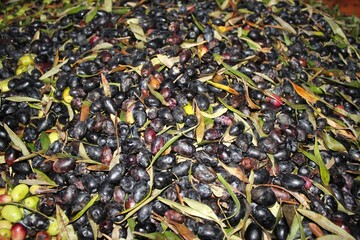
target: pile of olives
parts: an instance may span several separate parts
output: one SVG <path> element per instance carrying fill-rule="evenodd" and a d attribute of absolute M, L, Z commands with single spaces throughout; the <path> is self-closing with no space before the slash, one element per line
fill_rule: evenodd
<path fill-rule="evenodd" d="M 6 0 L 0 7 L 0 225 L 0 239 L 233 239 L 360 239 L 359 221 L 360 217 L 360 44 L 358 18 L 345 16 L 315 3 L 310 4 L 296 0 L 228 0 L 204 1 L 170 0 L 113 1 L 39 0 L 33 4 Z"/>

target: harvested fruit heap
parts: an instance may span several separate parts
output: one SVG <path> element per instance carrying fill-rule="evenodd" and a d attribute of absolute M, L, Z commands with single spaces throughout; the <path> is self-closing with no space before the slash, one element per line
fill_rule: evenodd
<path fill-rule="evenodd" d="M 196 3 L 185 1 L 146 1 L 134 2 L 105 0 L 101 1 L 75 1 L 24 3 L 13 1 L 2 3 L 0 25 L 1 89 L 0 128 L 0 237 L 18 239 L 103 239 L 271 239 L 331 237 L 335 239 L 360 239 L 359 219 L 360 179 L 359 123 L 360 119 L 360 62 L 359 21 L 356 17 L 331 16 L 318 6 L 301 3 L 295 0 L 245 1 L 201 1 Z"/>

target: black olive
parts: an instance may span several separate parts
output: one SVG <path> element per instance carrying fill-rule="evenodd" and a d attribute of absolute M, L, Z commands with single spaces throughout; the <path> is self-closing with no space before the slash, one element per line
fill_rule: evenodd
<path fill-rule="evenodd" d="M 247 227 L 245 232 L 244 239 L 247 240 L 259 240 L 263 239 L 263 235 L 262 230 L 256 223 L 250 223 Z"/>

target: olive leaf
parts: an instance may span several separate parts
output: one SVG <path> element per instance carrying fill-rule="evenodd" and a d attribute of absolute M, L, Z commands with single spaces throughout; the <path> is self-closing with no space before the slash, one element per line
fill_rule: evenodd
<path fill-rule="evenodd" d="M 49 137 L 47 133 L 46 135 L 46 131 L 45 133 L 44 131 L 40 133 L 40 141 L 42 150 L 45 152 L 48 150 L 51 143 Z"/>
<path fill-rule="evenodd" d="M 85 21 L 87 23 L 91 22 L 96 15 L 98 11 L 98 7 L 96 7 L 94 8 L 86 14 Z"/>
<path fill-rule="evenodd" d="M 342 238 L 340 235 L 328 234 L 330 235 L 326 235 L 316 238 L 318 240 L 338 240 Z"/>
<path fill-rule="evenodd" d="M 181 132 L 173 137 L 167 142 L 164 145 L 157 153 L 153 158 L 147 169 L 150 169 L 151 167 L 154 163 L 161 155 L 164 151 L 168 148 L 178 139 L 184 134 L 185 134 L 191 131 L 197 127 L 197 125 L 196 125 L 182 132 Z"/>
<path fill-rule="evenodd" d="M 159 100 L 164 106 L 169 106 L 169 104 L 165 99 L 159 92 L 155 91 L 155 89 L 149 84 L 147 84 L 147 85 L 149 89 L 149 90 L 153 96 Z"/>
<path fill-rule="evenodd" d="M 56 182 L 55 182 L 49 178 L 46 174 L 39 170 L 35 168 L 33 168 L 33 170 L 36 174 L 36 179 L 45 181 L 47 183 L 50 185 L 55 186 L 57 186 Z"/>
<path fill-rule="evenodd" d="M 248 76 L 241 72 L 235 69 L 229 65 L 223 62 L 222 61 L 222 65 L 231 73 L 240 78 L 244 80 L 248 83 L 253 87 L 256 87 L 256 85 Z"/>
<path fill-rule="evenodd" d="M 299 218 L 295 216 L 294 217 L 292 221 L 288 237 L 286 238 L 289 239 L 296 239 L 296 236 L 298 232 L 300 229 L 300 225 L 302 225 L 301 220 L 302 222 L 302 217 Z"/>
<path fill-rule="evenodd" d="M 183 200 L 190 208 L 195 209 L 196 209 L 203 214 L 209 217 L 215 221 L 217 221 L 219 220 L 217 216 L 211 208 L 207 205 L 203 203 L 199 202 L 195 200 L 184 197 Z"/>
<path fill-rule="evenodd" d="M 61 209 L 59 205 L 56 205 L 56 221 L 58 222 L 59 228 L 59 233 L 60 239 L 65 240 L 77 240 L 78 238 L 73 227 L 73 225 L 69 224 L 69 220 L 67 216 L 63 210 Z"/>
<path fill-rule="evenodd" d="M 297 34 L 296 30 L 288 23 L 285 21 L 280 17 L 276 15 L 272 14 L 271 16 L 286 30 L 290 32 L 295 35 Z"/>
<path fill-rule="evenodd" d="M 259 43 L 256 42 L 247 37 L 240 37 L 240 39 L 246 41 L 249 47 L 249 48 L 255 51 L 260 51 L 262 49 Z"/>
<path fill-rule="evenodd" d="M 329 172 L 324 163 L 321 157 L 318 146 L 317 139 L 315 139 L 314 154 L 314 155 L 300 148 L 298 150 L 308 158 L 314 162 L 318 165 L 320 170 L 320 174 L 321 178 L 325 185 L 329 185 L 328 184 L 330 180 L 330 176 Z"/>
<path fill-rule="evenodd" d="M 141 236 L 147 238 L 145 239 L 158 240 L 182 240 L 177 235 L 172 232 L 168 231 L 166 231 L 162 233 L 158 232 L 148 233 L 135 232 L 134 230 L 133 234 Z"/>
<path fill-rule="evenodd" d="M 131 31 L 134 35 L 136 39 L 141 40 L 139 41 L 147 42 L 147 40 L 145 34 L 143 30 L 138 24 L 131 22 L 130 21 L 129 26 Z"/>
<path fill-rule="evenodd" d="M 42 76 L 38 79 L 43 80 L 52 76 L 60 72 L 61 71 L 61 67 L 66 64 L 69 60 L 70 59 L 67 59 L 65 60 L 61 63 L 55 66 L 51 69 L 42 75 Z"/>
<path fill-rule="evenodd" d="M 78 212 L 70 221 L 70 223 L 74 222 L 82 216 L 99 198 L 99 195 L 97 194 L 95 194 L 92 198 L 81 211 Z"/>
<path fill-rule="evenodd" d="M 8 134 L 10 138 L 14 145 L 20 148 L 23 155 L 25 156 L 30 154 L 30 153 L 23 141 L 19 138 L 15 132 L 13 132 L 11 128 L 9 128 L 4 122 L 4 128 Z"/>
<path fill-rule="evenodd" d="M 23 96 L 12 96 L 14 97 L 9 97 L 5 98 L 6 100 L 16 102 L 41 102 L 41 100 L 29 97 Z"/>
<path fill-rule="evenodd" d="M 165 217 L 164 220 L 164 222 L 166 222 L 172 230 L 177 230 L 173 232 L 177 232 L 184 238 L 182 239 L 197 240 L 200 238 L 197 238 L 185 224 L 181 224 L 174 221 Z M 172 235 L 168 235 L 168 237 L 172 237 Z M 174 233 L 170 232 L 168 233 L 172 233 L 172 234 Z M 173 238 L 169 238 L 167 239 L 171 239 Z M 171 228 L 174 227 L 175 229 Z"/>
<path fill-rule="evenodd" d="M 95 52 L 101 50 L 109 49 L 113 47 L 114 45 L 110 43 L 106 42 L 102 42 L 104 43 L 100 43 L 93 47 L 90 51 L 91 52 Z"/>
<path fill-rule="evenodd" d="M 112 0 L 104 0 L 104 4 L 103 7 L 104 11 L 111 13 L 112 11 Z"/>
<path fill-rule="evenodd" d="M 205 30 L 203 26 L 196 18 L 193 14 L 191 15 L 194 22 L 197 27 L 198 29 L 199 27 L 199 29 L 203 34 Z"/>
<path fill-rule="evenodd" d="M 318 97 L 312 94 L 307 91 L 302 87 L 296 84 L 291 81 L 290 82 L 292 85 L 297 94 L 303 98 L 307 101 L 313 103 L 315 103 L 318 99 Z"/>
<path fill-rule="evenodd" d="M 187 41 L 183 42 L 180 46 L 181 48 L 186 49 L 192 48 L 203 44 L 207 42 L 206 41 L 192 42 L 185 42 Z"/>
<path fill-rule="evenodd" d="M 202 115 L 200 110 L 197 104 L 195 104 L 196 106 L 195 110 L 196 116 L 198 120 L 198 125 L 195 131 L 196 135 L 196 139 L 197 143 L 200 143 L 203 139 L 205 131 L 205 127 L 204 118 Z"/>
<path fill-rule="evenodd" d="M 233 214 L 226 218 L 226 219 L 230 219 L 235 216 L 240 212 L 241 207 L 240 202 L 238 198 L 235 194 L 230 185 L 220 173 L 217 173 L 217 176 L 219 180 L 225 187 L 227 191 L 230 195 L 234 202 L 236 206 L 236 210 Z"/>
<path fill-rule="evenodd" d="M 214 221 L 223 225 L 220 221 L 216 215 L 215 216 L 207 211 L 208 210 L 202 211 L 202 209 L 201 208 L 197 208 L 195 209 L 189 206 L 184 206 L 179 203 L 160 197 L 158 197 L 158 200 L 169 206 L 174 209 L 185 215 L 202 218 L 205 219 L 209 220 Z M 204 205 L 203 203 L 197 202 L 198 203 L 197 207 Z"/>
<path fill-rule="evenodd" d="M 346 149 L 342 144 L 332 137 L 331 137 L 329 133 L 324 133 L 326 132 L 322 133 L 322 138 L 327 148 L 328 148 L 333 151 L 342 152 L 346 152 Z"/>
<path fill-rule="evenodd" d="M 174 62 L 178 62 L 178 58 L 170 58 L 167 56 L 163 54 L 157 54 L 156 56 L 159 61 L 167 67 L 170 68 L 176 63 Z"/>
<path fill-rule="evenodd" d="M 309 210 L 302 209 L 298 209 L 297 211 L 304 216 L 315 222 L 320 226 L 326 230 L 332 233 L 339 235 L 344 239 L 354 240 L 355 238 L 352 236 L 345 230 L 335 224 L 327 218 L 322 215 Z"/>
<path fill-rule="evenodd" d="M 142 201 L 137 204 L 132 208 L 121 212 L 120 214 L 122 214 L 127 213 L 123 219 L 119 222 L 116 223 L 119 224 L 127 220 L 141 208 L 147 204 L 152 201 L 160 195 L 166 188 L 160 190 L 159 189 L 155 189 L 155 190 L 151 192 L 151 190 L 149 193 Z M 151 193 L 151 197 L 150 195 Z"/>
<path fill-rule="evenodd" d="M 325 15 L 323 15 L 323 16 L 325 20 L 330 26 L 332 30 L 335 33 L 333 34 L 337 34 L 344 39 L 346 43 L 348 42 L 347 38 L 342 29 L 334 20 L 329 17 Z"/>
<path fill-rule="evenodd" d="M 201 110 L 201 114 L 203 117 L 213 119 L 221 116 L 225 114 L 228 110 L 227 108 L 222 108 L 218 109 L 215 113 L 209 113 L 202 111 Z"/>
<path fill-rule="evenodd" d="M 228 172 L 236 177 L 240 180 L 244 182 L 249 183 L 249 181 L 247 177 L 246 176 L 246 175 L 240 168 L 236 167 L 230 167 L 228 166 L 224 163 L 219 160 L 218 160 L 221 166 Z"/>
<path fill-rule="evenodd" d="M 215 87 L 216 88 L 224 90 L 232 94 L 237 95 L 239 94 L 236 90 L 230 87 L 223 84 L 218 83 L 211 81 L 207 81 L 207 83 Z"/>

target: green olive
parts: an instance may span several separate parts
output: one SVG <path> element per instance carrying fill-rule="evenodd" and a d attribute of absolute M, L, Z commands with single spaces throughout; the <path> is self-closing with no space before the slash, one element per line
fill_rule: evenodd
<path fill-rule="evenodd" d="M 34 63 L 33 58 L 34 57 L 29 54 L 26 54 L 21 57 L 20 58 L 18 61 L 18 66 L 22 66 L 26 67 L 30 65 L 33 65 Z"/>
<path fill-rule="evenodd" d="M 56 236 L 59 232 L 59 227 L 58 222 L 57 220 L 53 218 L 53 219 L 50 220 L 50 223 L 48 229 L 46 231 L 49 235 L 54 236 Z"/>
<path fill-rule="evenodd" d="M 14 187 L 11 193 L 11 196 L 14 202 L 18 202 L 24 199 L 29 192 L 29 187 L 25 184 L 18 184 L 18 185 Z"/>
<path fill-rule="evenodd" d="M 63 92 L 63 98 L 66 103 L 70 104 L 73 98 L 70 94 L 70 87 L 67 87 Z"/>
<path fill-rule="evenodd" d="M 0 220 L 0 229 L 11 229 L 12 225 L 13 224 L 9 221 L 5 220 Z"/>
<path fill-rule="evenodd" d="M 10 239 L 11 237 L 11 230 L 6 228 L 0 228 L 0 236 L 1 238 Z"/>
<path fill-rule="evenodd" d="M 39 197 L 37 196 L 31 196 L 26 198 L 25 198 L 23 202 L 26 207 L 30 209 L 36 209 L 39 201 Z"/>
<path fill-rule="evenodd" d="M 22 211 L 17 206 L 11 205 L 5 205 L 1 211 L 1 214 L 4 219 L 14 223 L 17 222 L 22 219 L 23 215 Z"/>

